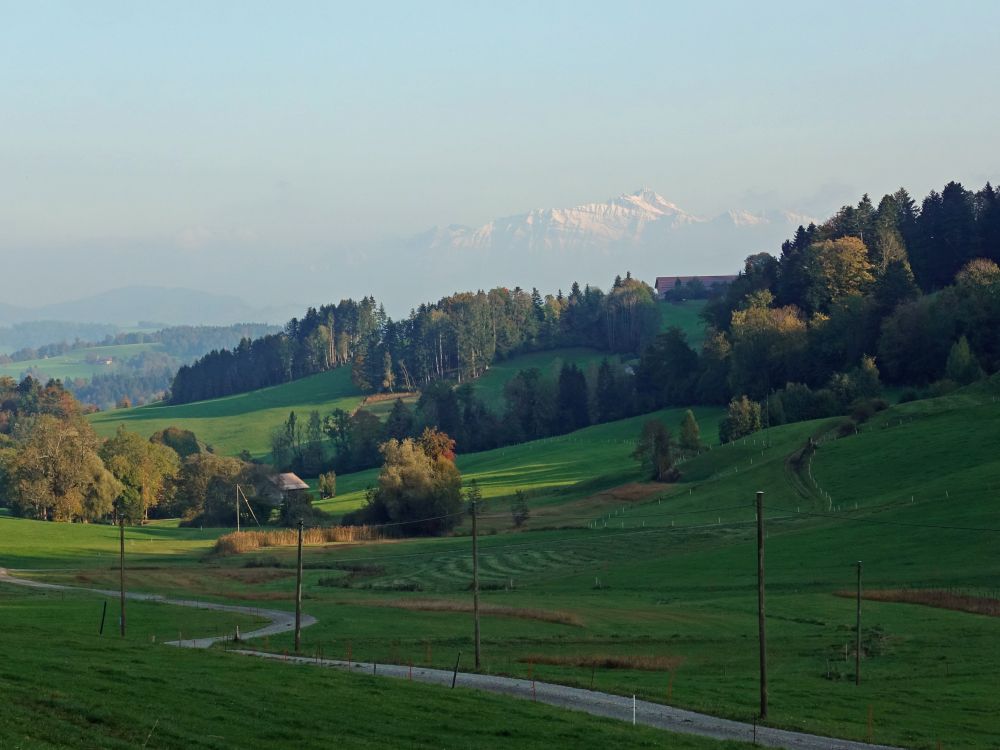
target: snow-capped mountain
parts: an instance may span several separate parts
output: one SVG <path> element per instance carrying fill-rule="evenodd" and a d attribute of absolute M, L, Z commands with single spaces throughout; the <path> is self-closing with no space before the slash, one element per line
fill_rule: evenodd
<path fill-rule="evenodd" d="M 747 254 L 758 251 L 761 239 L 780 241 L 792 233 L 799 224 L 809 224 L 810 218 L 790 211 L 753 212 L 745 210 L 733 210 L 712 218 L 692 215 L 649 188 L 643 189 L 598 203 L 589 203 L 569 208 L 536 209 L 526 213 L 496 219 L 478 228 L 456 225 L 433 229 L 412 239 L 411 245 L 428 250 L 460 250 L 497 251 L 507 254 L 536 253 L 556 251 L 570 254 L 591 251 L 666 250 L 674 243 L 670 239 L 683 240 L 677 249 L 687 255 L 692 251 L 723 253 L 738 262 Z M 673 257 L 673 261 L 688 264 L 689 258 Z M 543 256 L 535 256 L 538 261 L 543 261 Z"/>
<path fill-rule="evenodd" d="M 607 288 L 615 276 L 628 271 L 652 284 L 656 276 L 732 274 L 740 271 L 747 256 L 762 251 L 778 254 L 783 240 L 792 236 L 799 224 L 808 225 L 811 217 L 785 210 L 751 211 L 739 208 L 710 218 L 690 213 L 649 188 L 602 201 L 565 208 L 547 208 L 499 218 L 478 227 L 455 225 L 435 227 L 400 243 L 389 243 L 366 254 L 364 263 L 370 267 L 387 266 L 402 271 L 400 284 L 384 290 L 388 298 L 411 296 L 413 288 L 420 288 L 422 299 L 431 300 L 455 290 L 487 288 L 498 285 L 536 287 L 543 291 L 566 290 L 573 281 Z"/>
<path fill-rule="evenodd" d="M 590 203 L 568 208 L 535 209 L 526 213 L 497 219 L 477 228 L 454 225 L 422 235 L 421 239 L 430 240 L 429 248 L 461 248 L 483 250 L 575 250 L 621 244 L 625 246 L 639 244 L 655 224 L 658 230 L 665 228 L 673 230 L 692 224 L 706 222 L 702 218 L 689 214 L 652 190 L 643 189 L 600 203 Z"/>

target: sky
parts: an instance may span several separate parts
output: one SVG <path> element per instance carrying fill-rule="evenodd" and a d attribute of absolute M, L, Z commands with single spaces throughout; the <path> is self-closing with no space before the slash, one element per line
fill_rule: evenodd
<path fill-rule="evenodd" d="M 0 2 L 0 274 L 33 282 L 1 284 L 0 302 L 31 306 L 141 282 L 233 293 L 264 306 L 362 295 L 388 267 L 367 268 L 361 248 L 453 223 L 472 225 L 539 207 L 573 206 L 649 186 L 688 211 L 708 216 L 732 208 L 795 210 L 822 217 L 867 191 L 877 197 L 903 184 L 918 197 L 954 178 L 975 189 L 1000 174 L 1000 97 L 996 96 L 1000 3 L 720 2 L 351 2 L 32 2 Z M 482 287 L 491 285 L 489 266 L 479 269 Z"/>

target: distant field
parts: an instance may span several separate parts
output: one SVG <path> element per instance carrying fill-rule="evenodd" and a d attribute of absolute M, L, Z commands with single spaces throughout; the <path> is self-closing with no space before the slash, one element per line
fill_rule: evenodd
<path fill-rule="evenodd" d="M 662 329 L 665 330 L 670 327 L 679 327 L 687 336 L 688 342 L 696 351 L 700 350 L 703 341 L 706 324 L 699 316 L 706 304 L 706 300 L 688 300 L 679 303 L 667 302 L 660 303 Z"/>
<path fill-rule="evenodd" d="M 145 344 L 127 344 L 75 349 L 63 355 L 40 359 L 28 360 L 0 365 L 0 376 L 8 376 L 18 379 L 29 370 L 38 370 L 47 378 L 66 380 L 78 378 L 91 379 L 94 375 L 116 371 L 119 363 L 143 352 L 162 350 L 162 344 L 149 343 Z M 90 363 L 86 362 L 87 357 L 103 358 L 108 357 L 114 360 L 114 364 Z"/>
<path fill-rule="evenodd" d="M 575 364 L 585 371 L 591 366 L 597 367 L 604 358 L 617 361 L 618 355 L 594 349 L 580 347 L 558 349 L 521 355 L 490 365 L 489 370 L 473 382 L 476 395 L 495 411 L 501 411 L 504 406 L 503 390 L 506 383 L 523 370 L 535 368 L 558 379 L 559 371 L 564 363 Z"/>
<path fill-rule="evenodd" d="M 213 400 L 180 405 L 154 404 L 136 408 L 101 412 L 91 416 L 90 420 L 97 432 L 105 436 L 111 436 L 119 425 L 146 436 L 166 427 L 175 426 L 192 430 L 203 441 L 211 445 L 219 454 L 234 455 L 245 449 L 256 457 L 264 457 L 270 453 L 269 437 L 272 431 L 286 420 L 291 410 L 304 419 L 311 410 L 318 410 L 324 416 L 335 409 L 354 410 L 363 398 L 351 381 L 350 368 L 343 367 L 277 386 Z"/>

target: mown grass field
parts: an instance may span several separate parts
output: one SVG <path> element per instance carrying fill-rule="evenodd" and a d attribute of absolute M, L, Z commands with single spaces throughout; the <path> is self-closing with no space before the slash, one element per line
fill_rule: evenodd
<path fill-rule="evenodd" d="M 19 379 L 30 370 L 38 370 L 46 379 L 51 378 L 65 380 L 80 378 L 89 379 L 96 375 L 115 371 L 119 363 L 147 351 L 157 351 L 162 349 L 162 345 L 153 343 L 146 344 L 127 344 L 74 349 L 63 355 L 4 364 L 0 364 L 0 377 L 7 376 Z M 115 361 L 112 365 L 85 361 L 89 357 L 110 357 Z"/>
<path fill-rule="evenodd" d="M 664 733 L 513 699 L 326 670 L 268 663 L 215 650 L 197 652 L 154 643 L 183 628 L 199 635 L 235 626 L 234 617 L 159 604 L 129 603 L 129 635 L 123 640 L 107 633 L 97 636 L 101 597 L 37 592 L 0 584 L 0 616 L 4 625 L 0 682 L 5 708 L 0 714 L 0 748 L 229 748 L 428 747 L 547 747 L 554 743 L 597 748 L 612 746 L 660 747 Z M 722 750 L 726 744 L 671 735 L 670 746 L 690 750 Z M 110 603 L 108 629 L 114 631 L 111 612 L 117 612 Z"/>
<path fill-rule="evenodd" d="M 199 439 L 211 445 L 219 454 L 234 455 L 245 449 L 256 457 L 264 457 L 270 453 L 270 433 L 287 419 L 289 412 L 294 411 L 304 420 L 310 411 L 317 410 L 324 416 L 338 408 L 351 411 L 360 403 L 362 396 L 352 383 L 349 368 L 339 368 L 273 387 L 213 400 L 181 405 L 153 404 L 136 408 L 97 413 L 89 419 L 99 435 L 111 436 L 120 424 L 132 431 L 147 436 L 170 425 L 193 430 Z"/>
<path fill-rule="evenodd" d="M 485 670 L 604 689 L 748 721 L 757 709 L 755 490 L 765 490 L 771 724 L 915 748 L 994 748 L 1000 745 L 1000 714 L 993 685 L 1000 666 L 1000 618 L 911 604 L 866 600 L 863 605 L 863 681 L 854 686 L 854 600 L 836 594 L 853 591 L 856 561 L 863 560 L 865 588 L 887 591 L 957 590 L 981 597 L 996 597 L 1000 572 L 1000 457 L 994 447 L 1000 420 L 1000 380 L 945 397 L 903 404 L 878 415 L 857 434 L 835 440 L 836 420 L 787 425 L 705 453 L 685 463 L 681 483 L 632 493 L 634 468 L 625 443 L 588 448 L 585 431 L 572 436 L 464 458 L 466 477 L 479 476 L 488 499 L 480 542 Z M 389 662 L 453 666 L 456 651 L 471 652 L 470 542 L 465 524 L 455 537 L 306 548 L 305 609 L 320 621 L 303 632 L 304 651 Z M 172 529 L 178 549 L 160 565 L 147 556 L 131 578 L 138 588 L 292 608 L 294 550 L 281 548 L 225 558 L 204 556 L 211 533 Z M 70 582 L 83 571 L 89 581 L 114 583 L 114 571 L 61 540 L 22 545 L 47 549 L 44 567 L 73 569 L 36 574 Z M 527 488 L 533 513 L 524 531 L 512 532 L 504 496 L 519 485 Z M 822 440 L 810 468 L 797 469 L 787 460 L 811 435 Z M 35 524 L 39 540 L 59 528 L 92 538 L 90 528 Z M 594 427 L 593 431 L 635 436 L 638 423 Z M 0 556 L 0 565 L 13 566 L 34 557 L 25 552 Z M 279 651 L 291 647 L 291 635 L 258 644 Z M 344 476 L 338 485 L 364 484 L 365 478 Z M 710 415 L 701 415 L 703 434 L 711 438 Z M 14 523 L 31 523 L 0 517 L 0 533 Z"/>

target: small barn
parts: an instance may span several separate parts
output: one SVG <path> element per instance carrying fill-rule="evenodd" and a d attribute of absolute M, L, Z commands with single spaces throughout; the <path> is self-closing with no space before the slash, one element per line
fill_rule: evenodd
<path fill-rule="evenodd" d="M 309 485 L 294 473 L 290 472 L 285 472 L 271 477 L 271 481 L 280 493 L 282 500 L 286 499 L 290 494 L 300 491 L 309 490 Z"/>

